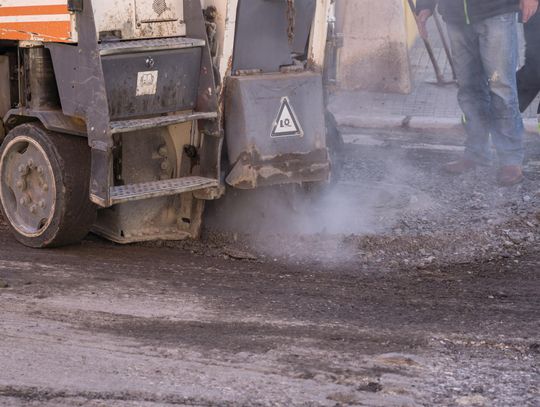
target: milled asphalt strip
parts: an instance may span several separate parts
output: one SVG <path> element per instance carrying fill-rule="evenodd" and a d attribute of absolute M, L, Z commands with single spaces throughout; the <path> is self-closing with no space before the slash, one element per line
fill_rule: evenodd
<path fill-rule="evenodd" d="M 354 115 L 344 115 L 336 114 L 335 117 L 339 127 L 357 128 L 360 129 L 409 130 L 436 131 L 461 130 L 461 121 L 460 117 L 454 118 L 435 117 L 390 115 L 384 116 Z M 526 132 L 531 133 L 537 133 L 539 127 L 538 120 L 534 119 L 526 119 L 524 122 Z"/>
<path fill-rule="evenodd" d="M 357 134 L 345 134 L 341 136 L 346 144 L 350 144 L 375 147 L 387 145 L 389 141 L 399 143 L 400 148 L 411 149 L 418 149 L 440 151 L 461 152 L 465 150 L 463 146 L 450 145 L 442 144 L 422 143 L 408 142 L 404 140 L 399 141 L 395 139 L 390 140 L 385 137 L 378 138 L 377 136 Z"/>

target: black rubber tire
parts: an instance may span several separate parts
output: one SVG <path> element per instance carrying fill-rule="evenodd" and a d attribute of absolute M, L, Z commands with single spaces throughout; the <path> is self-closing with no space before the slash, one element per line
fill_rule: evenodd
<path fill-rule="evenodd" d="M 325 114 L 326 147 L 327 145 L 331 169 L 329 181 L 319 182 L 304 182 L 301 189 L 308 199 L 316 199 L 322 196 L 338 183 L 342 177 L 343 169 L 343 160 L 342 156 L 344 152 L 344 142 L 333 114 L 328 111 Z"/>
<path fill-rule="evenodd" d="M 91 162 L 91 153 L 86 138 L 57 133 L 45 129 L 42 125 L 33 123 L 18 126 L 9 132 L 0 149 L 0 158 L 4 155 L 6 145 L 12 140 L 20 136 L 30 137 L 40 145 L 48 157 L 54 174 L 56 187 L 56 203 L 51 223 L 38 236 L 30 237 L 24 235 L 11 225 L 3 204 L 1 205 L 3 214 L 17 240 L 27 246 L 35 248 L 43 248 L 64 246 L 80 242 L 87 234 L 95 221 L 97 214 L 97 208 L 89 199 L 89 186 Z"/>
<path fill-rule="evenodd" d="M 331 164 L 331 172 L 330 183 L 335 184 L 342 178 L 343 166 L 342 156 L 344 149 L 344 143 L 338 128 L 338 125 L 333 114 L 327 111 L 325 115 L 326 133 L 326 137 L 327 147 L 329 151 Z"/>

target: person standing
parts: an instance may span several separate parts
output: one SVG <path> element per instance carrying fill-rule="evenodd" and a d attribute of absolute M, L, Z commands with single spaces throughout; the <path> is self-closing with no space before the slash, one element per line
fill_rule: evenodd
<path fill-rule="evenodd" d="M 522 112 L 526 110 L 540 92 L 540 14 L 538 11 L 538 1 L 534 0 L 523 0 L 522 4 L 529 3 L 528 7 L 524 7 L 523 18 L 525 38 L 526 42 L 525 63 L 523 67 L 518 71 L 517 78 L 520 109 Z M 540 115 L 540 103 L 537 110 Z"/>
<path fill-rule="evenodd" d="M 518 64 L 518 48 L 517 15 L 523 3 L 518 0 L 417 0 L 417 18 L 421 36 L 427 36 L 426 23 L 437 5 L 440 13 L 447 24 L 459 87 L 458 100 L 464 116 L 464 124 L 467 135 L 464 156 L 459 160 L 445 164 L 444 169 L 451 174 L 461 174 L 473 170 L 479 165 L 487 165 L 491 163 L 491 139 L 496 149 L 500 166 L 497 179 L 500 186 L 510 186 L 523 181 L 522 165 L 524 157 L 524 129 L 518 101 L 516 71 Z"/>

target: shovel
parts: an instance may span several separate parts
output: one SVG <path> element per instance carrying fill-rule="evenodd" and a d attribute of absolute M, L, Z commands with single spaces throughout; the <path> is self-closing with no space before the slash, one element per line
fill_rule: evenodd
<path fill-rule="evenodd" d="M 452 69 L 453 75 L 453 80 L 446 80 L 443 75 L 441 71 L 440 67 L 436 59 L 430 40 L 427 38 L 422 38 L 425 47 L 428 53 L 431 62 L 435 72 L 436 80 L 436 85 L 441 86 L 452 84 L 456 84 L 456 79 L 455 68 L 447 42 L 443 32 L 441 23 L 437 15 L 434 13 L 435 22 L 445 50 L 446 55 L 449 60 Z M 416 7 L 413 0 L 407 0 L 412 13 L 416 16 Z"/>

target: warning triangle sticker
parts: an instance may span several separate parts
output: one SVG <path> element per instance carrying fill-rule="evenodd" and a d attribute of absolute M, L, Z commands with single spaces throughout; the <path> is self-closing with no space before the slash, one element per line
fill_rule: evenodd
<path fill-rule="evenodd" d="M 281 101 L 280 109 L 276 119 L 274 122 L 271 137 L 303 137 L 304 134 L 294 111 L 292 107 L 288 98 L 284 97 Z"/>

